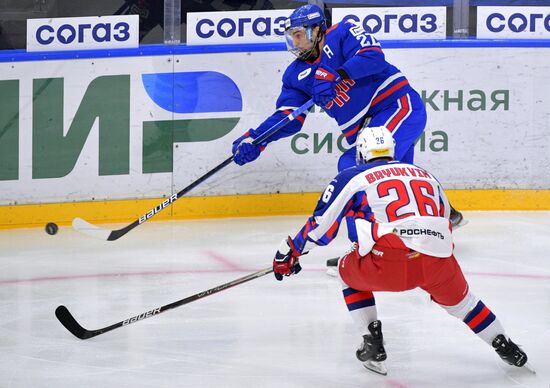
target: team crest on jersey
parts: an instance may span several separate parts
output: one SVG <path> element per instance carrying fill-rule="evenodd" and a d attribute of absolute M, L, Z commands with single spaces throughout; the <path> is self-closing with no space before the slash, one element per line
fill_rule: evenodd
<path fill-rule="evenodd" d="M 308 76 L 311 72 L 311 68 L 308 68 L 298 74 L 298 80 L 301 80 Z"/>
<path fill-rule="evenodd" d="M 328 44 L 325 44 L 322 49 L 325 54 L 326 54 L 329 59 L 333 57 L 334 53 L 333 52 L 329 46 Z"/>

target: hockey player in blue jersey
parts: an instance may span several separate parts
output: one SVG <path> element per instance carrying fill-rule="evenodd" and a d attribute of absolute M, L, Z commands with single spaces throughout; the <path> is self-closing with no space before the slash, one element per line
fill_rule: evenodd
<path fill-rule="evenodd" d="M 422 99 L 399 69 L 387 62 L 379 42 L 359 25 L 349 22 L 341 22 L 328 28 L 322 9 L 318 5 L 309 4 L 297 8 L 286 21 L 285 35 L 288 49 L 298 57 L 287 68 L 282 78 L 282 90 L 276 102 L 276 111 L 255 129 L 251 129 L 234 141 L 232 149 L 235 163 L 242 165 L 255 160 L 270 142 L 292 135 L 300 131 L 308 112 L 299 116 L 278 132 L 259 145 L 250 144 L 252 140 L 258 137 L 274 124 L 311 98 L 331 117 L 335 119 L 349 144 L 354 145 L 358 131 L 364 126 L 384 126 L 390 130 L 396 142 L 396 158 L 405 162 L 413 163 L 415 142 L 425 129 L 426 113 Z M 355 165 L 355 146 L 341 156 L 338 163 L 338 172 Z M 452 208 L 452 224 L 459 224 L 463 216 Z"/>
<path fill-rule="evenodd" d="M 382 325 L 378 318 L 374 292 L 379 291 L 403 292 L 419 287 L 427 292 L 435 302 L 451 315 L 462 321 L 475 334 L 493 348 L 506 363 L 518 367 L 528 366 L 526 353 L 508 337 L 498 318 L 471 290 L 453 253 L 454 245 L 449 218 L 449 205 L 444 191 L 437 179 L 427 171 L 414 165 L 394 160 L 395 144 L 391 135 L 385 127 L 366 127 L 359 135 L 357 141 L 357 165 L 340 172 L 330 183 L 322 194 L 314 211 L 297 234 L 282 241 L 273 261 L 273 270 L 277 281 L 300 271 L 299 257 L 315 247 L 327 245 L 336 237 L 341 221 L 350 210 L 362 215 L 355 219 L 358 239 L 350 251 L 338 261 L 338 274 L 342 282 L 344 302 L 364 338 L 355 355 L 366 368 L 381 374 L 387 373 L 384 362 L 387 357 L 383 342 Z"/>

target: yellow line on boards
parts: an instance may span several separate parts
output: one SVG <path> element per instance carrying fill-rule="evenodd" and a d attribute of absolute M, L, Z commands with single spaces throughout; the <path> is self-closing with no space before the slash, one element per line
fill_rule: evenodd
<path fill-rule="evenodd" d="M 260 216 L 287 215 L 308 215 L 313 212 L 320 193 L 281 193 L 279 194 L 264 194 L 198 197 L 183 197 L 154 216 L 152 220 L 174 220 L 208 218 Z M 74 217 L 81 217 L 93 223 L 130 223 L 162 203 L 162 197 L 153 199 L 100 201 L 0 206 L 0 228 L 10 228 L 43 226 L 50 221 L 61 225 L 69 225 Z M 454 207 L 461 210 L 550 210 L 550 190 L 447 190 L 448 195 Z"/>

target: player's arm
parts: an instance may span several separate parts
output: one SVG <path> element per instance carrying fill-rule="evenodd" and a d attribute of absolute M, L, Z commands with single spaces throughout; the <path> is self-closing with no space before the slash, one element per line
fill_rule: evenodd
<path fill-rule="evenodd" d="M 273 268 L 274 274 L 277 280 L 282 280 L 283 276 L 287 276 L 298 273 L 301 269 L 298 258 L 317 245 L 326 245 L 336 237 L 340 224 L 341 220 L 353 205 L 353 199 L 354 193 L 350 186 L 346 182 L 340 173 L 327 187 L 321 196 L 315 209 L 312 215 L 294 238 L 288 237 L 282 241 L 273 261 Z"/>
<path fill-rule="evenodd" d="M 343 171 L 327 186 L 319 199 L 312 216 L 308 218 L 305 224 L 292 240 L 298 252 L 302 253 L 307 252 L 315 246 L 324 246 L 329 244 L 337 235 L 341 222 L 346 215 L 350 214 L 361 205 L 361 194 L 355 192 L 354 185 L 350 180 L 356 174 L 352 171 Z"/>
<path fill-rule="evenodd" d="M 283 85 L 282 91 L 276 103 L 277 110 L 267 119 L 255 129 L 251 129 L 249 132 L 253 138 L 257 138 L 279 121 L 293 112 L 306 102 L 309 98 L 305 93 L 287 86 Z M 309 111 L 307 111 L 299 115 L 295 119 L 267 139 L 262 144 L 264 146 L 279 139 L 290 136 L 300 131 L 307 115 Z"/>
<path fill-rule="evenodd" d="M 260 136 L 268 130 L 275 124 L 309 100 L 309 96 L 300 90 L 294 87 L 286 80 L 287 76 L 283 76 L 283 85 L 279 96 L 276 103 L 276 111 L 259 125 L 258 127 L 247 131 L 233 142 L 232 151 L 234 155 L 234 161 L 239 165 L 243 165 L 258 158 L 260 154 L 266 147 L 270 143 L 279 139 L 290 136 L 300 131 L 307 115 L 308 111 L 301 114 L 267 139 L 258 145 L 251 144 L 252 141 Z"/>
<path fill-rule="evenodd" d="M 355 24 L 350 22 L 346 22 L 337 28 L 344 30 L 337 32 L 341 34 L 339 41 L 343 55 L 346 60 L 338 69 L 333 69 L 325 65 L 319 66 L 316 72 L 314 86 L 315 94 L 321 94 L 325 93 L 325 97 L 318 98 L 314 95 L 314 102 L 319 102 L 325 104 L 335 96 L 335 88 L 338 83 L 343 80 L 357 80 L 383 71 L 390 65 L 386 60 L 380 44 L 375 37 L 365 32 L 361 25 Z"/>
<path fill-rule="evenodd" d="M 349 79 L 356 80 L 368 76 L 382 72 L 390 65 L 386 60 L 380 44 L 375 37 L 365 32 L 361 25 L 350 23 L 344 23 L 345 31 L 341 39 L 342 52 L 346 60 L 342 66 L 337 70 L 343 79 Z"/>
<path fill-rule="evenodd" d="M 313 93 L 313 100 L 317 105 L 324 106 L 336 97 L 336 87 L 343 80 L 357 80 L 384 71 L 389 65 L 385 58 L 379 42 L 371 35 L 367 34 L 361 26 L 350 22 L 346 22 L 337 28 L 344 30 L 333 32 L 341 34 L 339 42 L 342 50 L 343 55 L 346 60 L 337 70 L 323 64 L 318 67 L 315 74 L 312 91 Z"/>

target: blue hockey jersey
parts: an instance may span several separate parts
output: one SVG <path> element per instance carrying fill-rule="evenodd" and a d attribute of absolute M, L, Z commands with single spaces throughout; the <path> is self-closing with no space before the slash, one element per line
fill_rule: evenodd
<path fill-rule="evenodd" d="M 383 110 L 397 99 L 412 90 L 406 77 L 394 66 L 386 61 L 380 43 L 372 36 L 366 33 L 362 26 L 348 22 L 333 25 L 326 33 L 322 52 L 315 62 L 296 60 L 290 64 L 283 75 L 281 92 L 276 103 L 277 111 L 256 129 L 250 132 L 252 137 L 256 138 L 287 114 L 303 104 L 311 98 L 315 71 L 319 65 L 325 65 L 333 69 L 343 69 L 350 77 L 337 85 L 337 96 L 323 108 L 329 116 L 335 119 L 350 145 L 354 144 L 363 119 Z M 271 137 L 264 145 L 272 141 L 297 133 L 302 127 L 306 114 L 304 114 Z"/>

